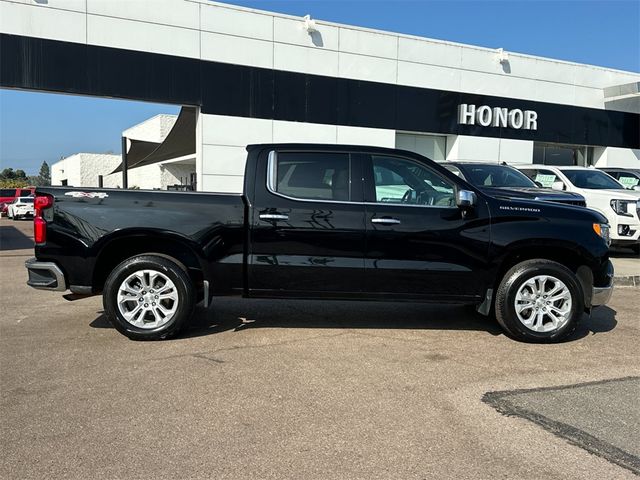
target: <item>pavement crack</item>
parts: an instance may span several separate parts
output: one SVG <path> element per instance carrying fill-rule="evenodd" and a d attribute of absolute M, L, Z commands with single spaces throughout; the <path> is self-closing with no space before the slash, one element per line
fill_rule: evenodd
<path fill-rule="evenodd" d="M 311 336 L 299 339 L 286 341 L 269 343 L 258 345 L 252 345 L 234 346 L 215 350 L 192 353 L 188 353 L 168 356 L 151 359 L 159 361 L 178 358 L 191 357 L 198 358 L 217 363 L 225 363 L 224 360 L 217 359 L 212 357 L 219 353 L 233 351 L 247 350 L 281 346 L 292 345 L 318 339 L 329 338 L 334 338 L 351 334 L 354 332 L 342 332 L 335 334 L 321 335 Z"/>

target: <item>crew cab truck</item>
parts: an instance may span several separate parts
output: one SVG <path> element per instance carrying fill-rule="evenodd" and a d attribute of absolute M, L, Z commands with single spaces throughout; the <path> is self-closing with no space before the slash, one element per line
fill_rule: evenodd
<path fill-rule="evenodd" d="M 575 329 L 585 310 L 607 303 L 612 291 L 613 268 L 608 258 L 608 226 L 602 214 L 583 208 L 532 200 L 493 198 L 429 159 L 407 151 L 371 147 L 298 144 L 267 144 L 248 146 L 243 194 L 114 190 L 104 189 L 38 188 L 35 204 L 35 258 L 26 261 L 30 287 L 71 292 L 71 298 L 102 293 L 106 316 L 117 330 L 132 339 L 162 339 L 176 334 L 187 325 L 195 304 L 222 295 L 277 298 L 354 299 L 474 304 L 480 313 L 494 316 L 509 336 L 523 341 L 552 342 L 566 338 Z"/>

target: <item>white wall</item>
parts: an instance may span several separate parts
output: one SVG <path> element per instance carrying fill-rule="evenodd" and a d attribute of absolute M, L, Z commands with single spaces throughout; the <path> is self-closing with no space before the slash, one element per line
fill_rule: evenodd
<path fill-rule="evenodd" d="M 52 186 L 62 186 L 64 179 L 68 185 L 81 184 L 81 176 L 80 165 L 81 161 L 79 155 L 73 155 L 52 164 L 51 167 L 51 182 Z"/>
<path fill-rule="evenodd" d="M 181 184 L 181 177 L 188 180 L 190 173 L 195 173 L 195 159 L 192 164 L 176 163 L 155 164 L 129 169 L 128 174 L 128 182 L 129 188 L 152 189 L 157 189 L 166 190 L 168 185 Z M 122 185 L 122 172 L 110 175 L 104 179 L 104 186 L 110 188 L 120 188 Z"/>
<path fill-rule="evenodd" d="M 602 88 L 640 81 L 640 74 L 514 53 L 509 53 L 508 65 L 499 64 L 494 49 L 459 44 L 316 20 L 317 32 L 311 35 L 302 29 L 302 18 L 200 0 L 49 0 L 45 2 L 0 0 L 0 31 L 8 33 L 224 62 L 374 81 L 535 100 L 600 108 L 604 108 Z"/>
<path fill-rule="evenodd" d="M 605 148 L 597 149 L 594 156 L 595 165 L 599 167 L 619 167 L 639 169 L 640 171 L 640 149 L 627 149 L 611 147 L 607 147 Z"/>
<path fill-rule="evenodd" d="M 159 114 L 123 131 L 122 136 L 126 137 L 130 139 L 157 143 L 161 143 L 166 137 L 177 120 L 177 115 L 163 114 Z"/>
<path fill-rule="evenodd" d="M 449 136 L 447 144 L 447 160 L 452 161 L 458 160 L 467 161 L 506 162 L 510 164 L 515 163 L 532 163 L 533 159 L 533 146 L 534 142 L 530 141 L 468 136 L 459 135 L 457 136 Z"/>
<path fill-rule="evenodd" d="M 391 147 L 395 147 L 395 131 L 391 130 L 304 123 L 200 114 L 198 120 L 198 128 L 197 137 L 201 135 L 201 149 L 198 154 L 202 167 L 198 188 L 207 191 L 238 193 L 242 192 L 244 171 L 246 158 L 246 146 L 253 143 L 290 142 L 300 142 L 334 144 L 359 144 Z"/>
<path fill-rule="evenodd" d="M 121 162 L 121 155 L 105 154 L 79 153 L 70 156 L 55 163 L 51 166 L 52 184 L 57 186 L 62 185 L 62 181 L 66 179 L 69 186 L 80 187 L 98 187 L 98 175 L 108 176 Z"/>

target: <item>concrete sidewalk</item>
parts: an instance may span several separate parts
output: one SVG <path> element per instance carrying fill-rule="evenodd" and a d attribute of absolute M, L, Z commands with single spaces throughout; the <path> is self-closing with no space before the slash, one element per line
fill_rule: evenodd
<path fill-rule="evenodd" d="M 617 286 L 623 286 L 640 287 L 640 258 L 636 255 L 632 253 L 627 253 L 626 250 L 612 250 L 611 255 L 611 260 L 614 266 L 615 277 L 615 282 Z"/>

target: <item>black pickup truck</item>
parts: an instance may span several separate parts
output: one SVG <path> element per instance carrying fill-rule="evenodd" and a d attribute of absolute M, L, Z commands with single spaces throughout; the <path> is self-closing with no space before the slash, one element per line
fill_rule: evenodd
<path fill-rule="evenodd" d="M 588 209 L 549 202 L 492 197 L 431 160 L 411 152 L 371 147 L 298 144 L 269 144 L 248 146 L 243 195 L 80 188 L 37 188 L 35 206 L 35 257 L 26 262 L 30 287 L 70 292 L 72 298 L 102 293 L 105 311 L 115 328 L 132 339 L 161 339 L 177 334 L 188 322 L 195 304 L 220 295 L 241 295 L 247 297 L 386 300 L 473 304 L 481 314 L 494 315 L 507 334 L 516 339 L 535 342 L 556 342 L 571 334 L 584 312 L 607 302 L 612 292 L 613 269 L 608 257 L 608 226 L 604 217 Z"/>

